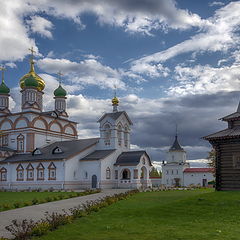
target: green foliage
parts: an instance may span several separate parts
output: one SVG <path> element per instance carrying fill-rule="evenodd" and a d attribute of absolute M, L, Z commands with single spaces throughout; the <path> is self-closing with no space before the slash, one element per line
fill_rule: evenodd
<path fill-rule="evenodd" d="M 153 167 L 149 174 L 149 177 L 161 177 L 161 172 L 158 171 L 157 168 Z"/>
<path fill-rule="evenodd" d="M 44 221 L 42 221 L 38 223 L 33 227 L 32 231 L 32 235 L 35 236 L 41 236 L 45 234 L 50 230 L 51 226 L 48 222 Z"/>

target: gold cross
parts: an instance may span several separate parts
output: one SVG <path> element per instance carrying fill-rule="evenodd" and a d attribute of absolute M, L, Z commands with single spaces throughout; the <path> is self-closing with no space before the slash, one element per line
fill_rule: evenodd
<path fill-rule="evenodd" d="M 2 82 L 4 82 L 4 71 L 7 69 L 3 66 L 0 66 L 0 71 L 2 71 Z"/>
<path fill-rule="evenodd" d="M 60 71 L 57 73 L 58 77 L 59 84 L 63 83 L 62 82 L 62 77 L 64 74 Z"/>
<path fill-rule="evenodd" d="M 36 50 L 35 52 L 32 46 L 31 48 L 29 48 L 30 53 L 31 51 L 31 57 L 33 60 L 34 53 L 36 53 Z"/>
<path fill-rule="evenodd" d="M 114 97 L 116 97 L 116 94 L 117 88 L 116 84 L 114 84 Z"/>

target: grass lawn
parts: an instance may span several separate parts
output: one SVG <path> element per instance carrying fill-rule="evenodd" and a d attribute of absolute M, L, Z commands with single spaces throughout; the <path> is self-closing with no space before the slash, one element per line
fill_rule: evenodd
<path fill-rule="evenodd" d="M 72 197 L 76 197 L 81 194 L 82 195 L 87 195 L 83 193 L 85 192 L 80 193 L 72 192 L 0 192 L 0 211 L 8 210 L 14 208 L 26 206 L 31 205 L 33 205 L 33 202 L 37 203 L 35 204 L 41 203 L 60 200 Z"/>
<path fill-rule="evenodd" d="M 63 226 L 57 230 L 49 233 L 43 237 L 34 239 L 49 240 L 119 240 L 125 239 L 130 240 L 159 240 L 157 239 L 169 240 L 240 240 L 240 192 L 215 192 L 212 190 L 195 190 L 193 191 L 177 191 L 155 192 L 139 193 L 126 200 L 120 201 L 114 204 L 88 216 L 75 220 L 74 223 Z"/>

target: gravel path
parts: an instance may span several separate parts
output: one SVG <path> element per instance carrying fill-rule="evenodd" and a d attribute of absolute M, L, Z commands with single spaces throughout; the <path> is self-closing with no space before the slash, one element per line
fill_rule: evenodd
<path fill-rule="evenodd" d="M 11 210 L 0 212 L 0 237 L 11 238 L 11 234 L 6 230 L 5 229 L 6 226 L 10 225 L 12 220 L 14 219 L 21 220 L 25 219 L 37 221 L 44 217 L 45 212 L 62 212 L 63 209 L 67 210 L 73 207 L 74 207 L 91 200 L 96 200 L 103 197 L 108 196 L 119 193 L 122 193 L 128 191 L 125 189 L 106 189 L 102 191 L 102 192 L 85 196 L 77 197 L 58 201 L 41 204 L 32 206 L 25 207 Z"/>

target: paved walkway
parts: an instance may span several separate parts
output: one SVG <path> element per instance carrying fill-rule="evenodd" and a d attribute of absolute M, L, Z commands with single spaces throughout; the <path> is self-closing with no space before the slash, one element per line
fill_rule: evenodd
<path fill-rule="evenodd" d="M 120 193 L 126 192 L 128 190 L 124 189 L 106 189 L 102 191 L 102 192 L 85 196 L 77 197 L 58 201 L 41 204 L 32 206 L 25 207 L 11 210 L 0 212 L 0 237 L 11 238 L 11 234 L 6 230 L 5 229 L 6 226 L 10 225 L 12 220 L 14 219 L 21 220 L 25 219 L 37 221 L 44 217 L 45 212 L 62 212 L 63 209 L 67 210 L 71 208 L 87 202 L 87 201 L 94 200 L 115 194 Z"/>

